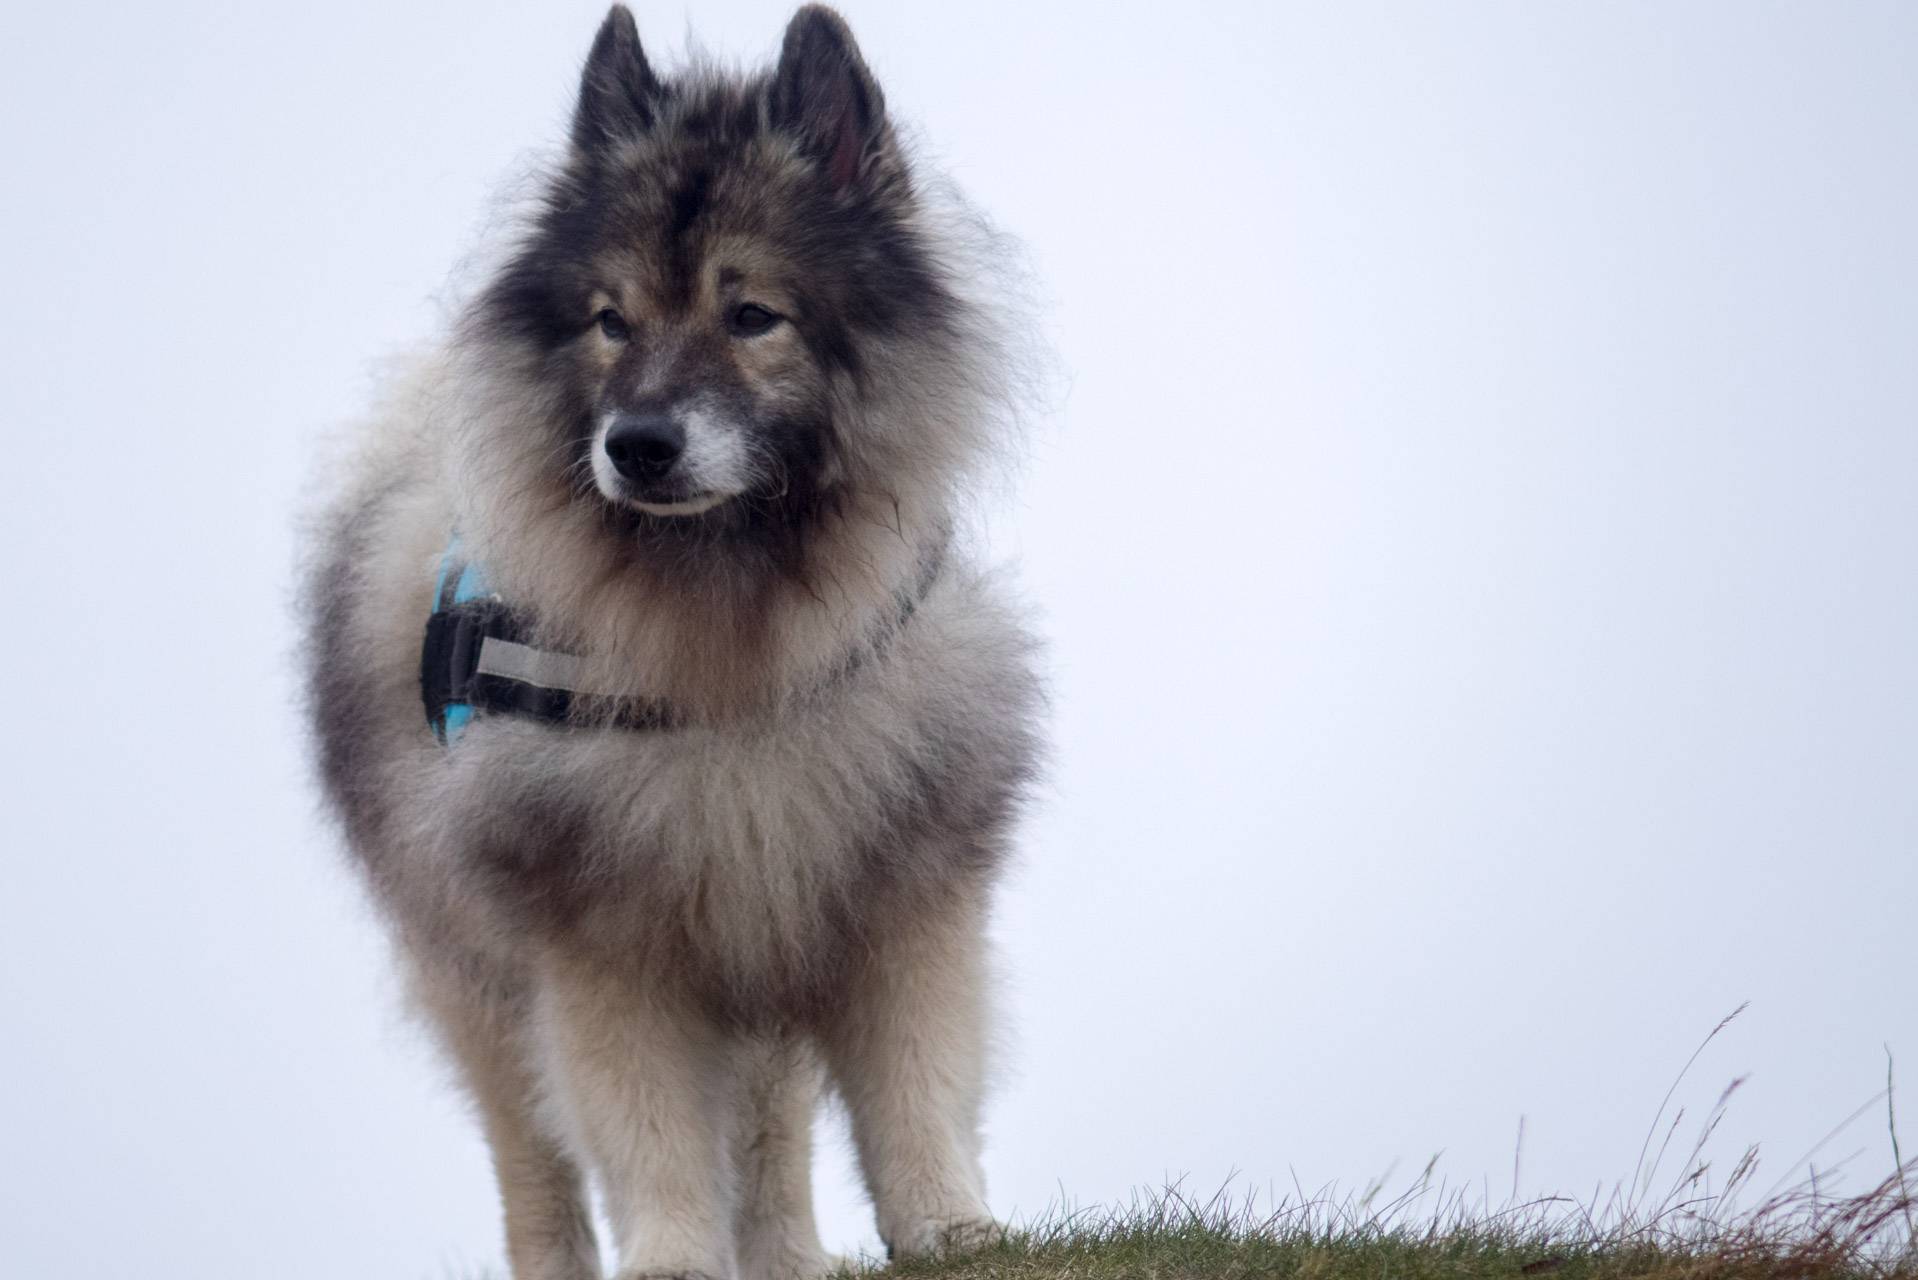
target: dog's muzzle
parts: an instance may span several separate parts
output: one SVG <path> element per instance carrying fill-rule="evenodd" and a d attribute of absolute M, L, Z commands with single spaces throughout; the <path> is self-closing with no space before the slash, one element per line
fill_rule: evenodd
<path fill-rule="evenodd" d="M 690 441 L 686 424 L 670 413 L 651 411 L 615 413 L 603 426 L 594 463 L 595 476 L 605 494 L 655 516 L 686 516 L 699 514 L 725 501 L 733 493 L 722 485 L 716 485 L 714 471 L 728 472 L 709 441 L 703 445 Z M 710 433 L 710 425 L 700 423 L 699 427 Z"/>

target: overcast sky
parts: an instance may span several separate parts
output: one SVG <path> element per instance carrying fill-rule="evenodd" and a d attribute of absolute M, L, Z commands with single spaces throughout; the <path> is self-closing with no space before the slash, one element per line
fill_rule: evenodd
<path fill-rule="evenodd" d="M 1694 1113 L 1747 1073 L 1717 1142 L 1726 1162 L 1761 1141 L 1768 1184 L 1884 1085 L 1888 1044 L 1918 1099 L 1918 6 L 1889 4 L 912 4 L 851 0 L 844 8 L 899 117 L 1031 257 L 1068 385 L 993 529 L 1049 642 L 1056 766 L 999 913 L 1007 1033 L 986 1158 L 997 1213 L 1110 1200 L 1184 1174 L 1190 1188 L 1347 1185 L 1424 1166 L 1507 1196 L 1524 1116 L 1520 1193 L 1584 1193 L 1627 1176 L 1671 1079 L 1723 1014 L 1750 1000 L 1679 1092 Z M 559 137 L 599 4 L 9 5 L 0 14 L 0 383 L 5 832 L 0 884 L 0 1273 L 431 1280 L 500 1259 L 494 1190 L 477 1130 L 394 997 L 382 941 L 316 809 L 295 701 L 289 607 L 294 515 L 318 440 L 369 402 L 382 358 L 436 333 L 446 286 L 504 183 Z M 675 61 L 687 40 L 756 62 L 776 50 L 786 5 L 635 5 L 654 59 Z M 872 1239 L 835 1138 L 821 1161 L 828 1243 Z M 1891 1165 L 1881 1108 L 1818 1152 L 1862 1184 Z"/>

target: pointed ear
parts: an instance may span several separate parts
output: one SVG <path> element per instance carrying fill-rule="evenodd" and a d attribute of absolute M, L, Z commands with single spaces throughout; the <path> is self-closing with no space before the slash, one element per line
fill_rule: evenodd
<path fill-rule="evenodd" d="M 576 152 L 589 157 L 603 152 L 611 143 L 641 135 L 652 127 L 661 86 L 645 59 L 632 13 L 622 4 L 614 4 L 599 30 L 582 73 L 581 90 L 572 125 L 571 140 Z"/>
<path fill-rule="evenodd" d="M 889 141 L 882 94 L 862 59 L 847 24 L 833 9 L 812 3 L 800 9 L 789 24 L 771 90 L 771 124 L 797 137 L 804 152 L 823 164 L 835 188 L 844 190 L 865 177 Z"/>

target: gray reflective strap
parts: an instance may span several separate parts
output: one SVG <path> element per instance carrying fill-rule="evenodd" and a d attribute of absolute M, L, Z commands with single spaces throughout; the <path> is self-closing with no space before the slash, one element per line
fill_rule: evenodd
<path fill-rule="evenodd" d="M 583 662 L 576 656 L 541 649 L 487 635 L 482 641 L 476 674 L 500 676 L 543 688 L 591 695 L 603 692 L 587 686 L 580 673 Z"/>

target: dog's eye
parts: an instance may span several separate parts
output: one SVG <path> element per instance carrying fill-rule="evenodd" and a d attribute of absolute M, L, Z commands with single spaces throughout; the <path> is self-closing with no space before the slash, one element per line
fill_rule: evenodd
<path fill-rule="evenodd" d="M 597 314 L 596 319 L 603 334 L 610 339 L 623 342 L 630 338 L 630 328 L 617 311 L 607 307 Z"/>
<path fill-rule="evenodd" d="M 734 309 L 729 318 L 729 328 L 736 336 L 753 336 L 766 332 L 783 318 L 757 304 L 745 303 Z"/>

